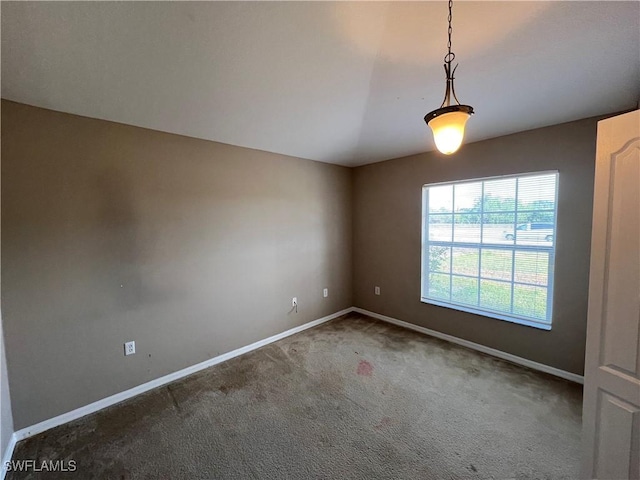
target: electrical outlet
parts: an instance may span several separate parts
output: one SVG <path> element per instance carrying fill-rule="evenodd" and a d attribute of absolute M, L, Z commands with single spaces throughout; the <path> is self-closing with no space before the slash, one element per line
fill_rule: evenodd
<path fill-rule="evenodd" d="M 125 356 L 135 354 L 135 341 L 129 341 L 131 342 L 126 342 L 124 345 L 124 352 Z"/>
<path fill-rule="evenodd" d="M 380 288 L 379 286 L 375 286 L 374 289 L 374 294 L 376 295 L 380 295 Z"/>
<path fill-rule="evenodd" d="M 293 297 L 292 300 L 292 307 L 296 307 L 298 302 L 297 301 L 297 297 Z"/>
<path fill-rule="evenodd" d="M 323 297 L 326 297 L 324 298 L 328 297 L 328 288 L 324 288 L 323 291 Z"/>

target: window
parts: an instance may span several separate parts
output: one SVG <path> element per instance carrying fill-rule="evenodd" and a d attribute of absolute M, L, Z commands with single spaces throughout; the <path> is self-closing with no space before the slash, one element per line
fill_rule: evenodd
<path fill-rule="evenodd" d="M 425 302 L 548 330 L 551 329 L 558 173 L 546 172 L 515 176 L 510 176 L 428 185 L 423 186 L 422 286 L 421 299 Z"/>

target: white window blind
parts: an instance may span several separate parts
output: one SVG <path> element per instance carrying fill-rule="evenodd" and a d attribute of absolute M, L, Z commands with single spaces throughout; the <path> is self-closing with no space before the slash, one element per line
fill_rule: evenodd
<path fill-rule="evenodd" d="M 551 329 L 558 176 L 557 172 L 540 173 L 428 185 L 423 186 L 422 301 L 545 329 Z"/>

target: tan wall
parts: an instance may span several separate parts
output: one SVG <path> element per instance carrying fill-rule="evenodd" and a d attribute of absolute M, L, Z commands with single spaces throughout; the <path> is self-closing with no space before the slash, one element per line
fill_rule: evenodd
<path fill-rule="evenodd" d="M 351 169 L 65 114 L 2 101 L 2 306 L 15 428 L 21 428 L 348 307 L 352 306 Z M 136 340 L 137 355 L 124 357 L 123 341 Z M 290 312 L 292 296 L 299 297 L 299 313 Z M 322 298 L 322 288 L 329 287 L 329 298 Z"/>
<path fill-rule="evenodd" d="M 2 323 L 2 313 L 0 308 L 0 456 L 3 456 L 14 432 L 13 425 L 13 419 L 11 407 L 11 402 L 8 379 L 8 373 L 4 340 L 4 329 Z M 0 236 L 1 234 L 1 225 L 0 227 Z"/>
<path fill-rule="evenodd" d="M 466 145 L 453 158 L 429 153 L 351 169 L 39 109 L 2 101 L 2 308 L 15 428 L 22 428 L 352 305 L 381 313 L 579 374 L 583 372 L 596 123 L 593 118 Z M 420 303 L 421 186 L 427 183 L 556 169 L 560 171 L 553 330 L 549 332 Z M 136 340 L 137 355 L 124 358 L 122 342 Z M 292 296 L 300 298 L 299 314 L 289 311 Z M 382 296 L 373 296 L 374 284 L 382 286 Z M 324 286 L 331 290 L 328 299 L 321 298 Z"/>
<path fill-rule="evenodd" d="M 356 168 L 354 174 L 354 300 L 356 306 L 468 340 L 574 373 L 582 374 L 584 362 L 593 187 L 595 160 L 596 123 L 598 119 L 593 118 L 512 135 L 466 145 L 455 155 L 447 157 L 435 152 L 397 159 Z M 422 303 L 420 299 L 421 273 L 421 191 L 423 184 L 547 170 L 559 170 L 559 192 L 553 328 L 546 331 Z M 381 286 L 381 296 L 374 296 L 374 285 Z"/>

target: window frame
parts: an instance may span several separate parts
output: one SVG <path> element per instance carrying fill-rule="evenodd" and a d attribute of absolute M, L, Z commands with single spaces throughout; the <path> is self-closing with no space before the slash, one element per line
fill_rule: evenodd
<path fill-rule="evenodd" d="M 539 171 L 425 184 L 422 186 L 421 271 L 420 301 L 424 303 L 452 309 L 548 331 L 552 330 L 553 318 L 555 260 L 557 241 L 557 214 L 560 177 L 558 170 Z M 479 262 L 478 275 L 467 277 L 477 279 L 479 296 L 482 276 L 481 261 L 482 249 L 501 250 L 512 252 L 511 281 L 497 280 L 510 285 L 513 293 L 514 286 L 527 283 L 514 281 L 515 275 L 515 254 L 519 251 L 543 252 L 548 254 L 547 305 L 546 304 L 548 321 L 542 321 L 513 313 L 506 313 L 484 307 L 470 305 L 428 297 L 430 267 L 429 266 L 429 246 L 437 246 L 476 249 L 480 258 Z M 517 239 L 514 239 L 513 244 L 483 243 L 484 191 L 484 182 L 503 179 L 534 177 L 545 175 L 555 175 L 555 199 L 553 211 L 553 241 L 551 246 L 517 245 Z M 454 241 L 455 221 L 452 225 L 451 241 L 429 241 L 429 203 L 428 189 L 432 187 L 461 185 L 481 182 L 481 200 L 479 213 L 481 221 L 480 226 L 480 239 L 478 243 Z M 514 234 L 518 225 L 518 192 L 517 183 L 514 210 L 486 213 L 514 214 Z M 450 215 L 455 219 L 455 187 L 453 187 L 452 213 L 444 213 L 435 215 Z M 452 280 L 454 275 L 450 268 L 448 274 Z M 535 210 L 551 212 L 551 209 Z M 513 297 L 510 307 L 513 311 Z M 550 223 L 548 222 L 528 222 L 533 223 Z M 526 212 L 532 210 L 519 210 Z"/>

